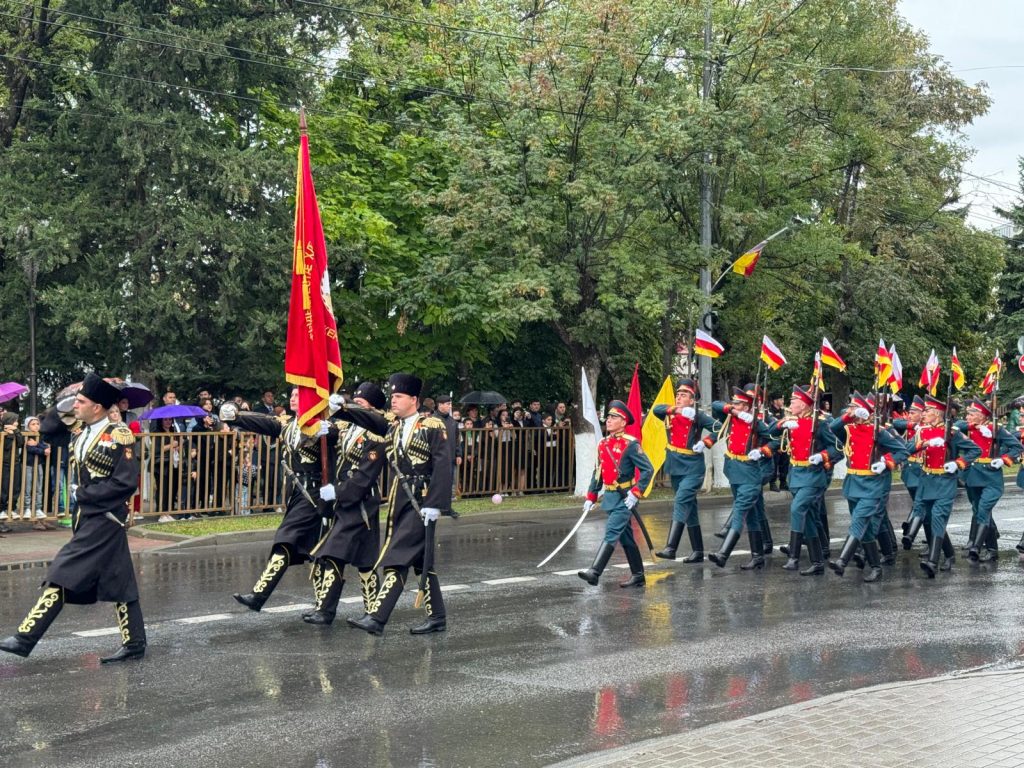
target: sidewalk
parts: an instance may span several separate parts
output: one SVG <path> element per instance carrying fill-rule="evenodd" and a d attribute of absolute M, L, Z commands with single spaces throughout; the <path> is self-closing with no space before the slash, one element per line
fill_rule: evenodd
<path fill-rule="evenodd" d="M 704 766 L 829 766 L 833 768 L 888 768 L 892 766 L 979 766 L 1006 768 L 1024 765 L 1024 706 L 1020 702 L 1020 688 L 1024 681 L 1024 669 L 954 675 L 845 692 L 729 722 L 564 761 L 550 768 L 685 768 Z"/>
<path fill-rule="evenodd" d="M 59 528 L 49 531 L 35 531 L 28 525 L 20 526 L 14 523 L 15 532 L 7 534 L 0 541 L 0 571 L 15 570 L 23 568 L 44 566 L 50 562 L 62 546 L 71 538 L 72 533 L 69 528 Z M 131 552 L 137 552 L 168 546 L 168 542 L 129 536 L 129 545 Z"/>

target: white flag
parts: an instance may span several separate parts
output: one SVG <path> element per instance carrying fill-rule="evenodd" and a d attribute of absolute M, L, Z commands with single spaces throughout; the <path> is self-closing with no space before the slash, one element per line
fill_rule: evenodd
<path fill-rule="evenodd" d="M 582 414 L 584 419 L 593 426 L 595 437 L 599 440 L 602 433 L 602 429 L 592 392 L 588 382 L 585 369 L 581 367 Z"/>

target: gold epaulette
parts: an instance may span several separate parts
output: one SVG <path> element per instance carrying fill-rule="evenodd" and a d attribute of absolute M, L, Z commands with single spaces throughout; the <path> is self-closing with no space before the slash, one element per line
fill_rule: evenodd
<path fill-rule="evenodd" d="M 136 442 L 134 433 L 127 426 L 122 423 L 114 426 L 110 433 L 113 441 L 117 444 L 123 446 L 131 446 Z"/>
<path fill-rule="evenodd" d="M 391 424 L 396 422 L 396 416 L 392 411 L 388 410 L 383 412 L 383 416 L 388 423 Z"/>
<path fill-rule="evenodd" d="M 628 441 L 635 441 L 638 439 L 634 436 L 626 433 L 623 433 L 622 437 Z"/>
<path fill-rule="evenodd" d="M 420 422 L 422 426 L 429 428 L 441 429 L 445 429 L 445 423 L 440 419 L 433 416 L 427 416 Z"/>

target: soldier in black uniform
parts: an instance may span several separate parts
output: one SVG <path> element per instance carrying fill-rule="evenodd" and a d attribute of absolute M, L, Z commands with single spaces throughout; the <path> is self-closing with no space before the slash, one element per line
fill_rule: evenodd
<path fill-rule="evenodd" d="M 260 611 L 280 581 L 289 566 L 298 565 L 313 559 L 312 553 L 326 526 L 317 504 L 310 503 L 317 498 L 322 483 L 320 435 L 327 435 L 329 449 L 328 466 L 334 468 L 334 445 L 337 439 L 337 429 L 326 420 L 320 421 L 320 433 L 315 436 L 304 435 L 295 418 L 284 425 L 277 418 L 249 412 L 239 412 L 234 404 L 228 403 L 221 407 L 220 418 L 244 431 L 252 432 L 275 439 L 281 437 L 282 462 L 287 462 L 295 476 L 284 517 L 276 532 L 270 555 L 264 570 L 250 593 L 233 595 L 234 599 L 254 611 Z M 292 390 L 290 405 L 293 414 L 298 410 L 298 388 Z M 329 507 L 323 510 L 326 517 L 333 514 Z"/>
<path fill-rule="evenodd" d="M 127 503 L 136 492 L 139 464 L 135 452 L 135 436 L 124 423 L 110 423 L 106 413 L 121 397 L 120 390 L 90 372 L 75 400 L 74 413 L 84 426 L 70 445 L 71 494 L 77 503 L 71 540 L 58 552 L 48 571 L 39 600 L 18 628 L 17 634 L 0 642 L 0 649 L 26 658 L 65 604 L 91 604 L 99 601 L 114 602 L 123 646 L 114 655 L 100 659 L 105 664 L 144 656 L 146 638 L 138 591 L 125 529 L 129 513 Z"/>
<path fill-rule="evenodd" d="M 395 374 L 390 378 L 392 422 L 372 411 L 359 408 L 342 408 L 337 416 L 385 437 L 387 456 L 392 468 L 385 538 L 376 566 L 383 569 L 382 581 L 375 600 L 362 618 L 347 620 L 350 625 L 375 635 L 380 635 L 405 586 L 410 566 L 419 577 L 424 564 L 427 527 L 435 524 L 441 512 L 451 501 L 452 449 L 444 423 L 435 417 L 418 413 L 421 379 L 408 374 Z M 427 619 L 410 630 L 413 635 L 440 632 L 446 630 L 446 612 L 436 572 L 428 568 L 424 599 Z M 399 478 L 395 466 L 405 476 L 404 484 Z"/>
<path fill-rule="evenodd" d="M 379 550 L 379 511 L 381 500 L 378 479 L 386 460 L 384 438 L 350 422 L 340 422 L 337 447 L 336 486 L 324 486 L 321 490 L 321 499 L 334 502 L 334 519 L 331 529 L 316 549 L 313 574 L 315 597 L 314 610 L 303 615 L 303 620 L 310 624 L 329 625 L 333 622 L 344 583 L 344 568 L 347 563 L 358 569 L 365 612 L 369 612 L 376 597 L 378 579 L 375 565 Z M 355 404 L 383 415 L 386 399 L 380 388 L 371 382 L 362 382 L 352 395 Z"/>

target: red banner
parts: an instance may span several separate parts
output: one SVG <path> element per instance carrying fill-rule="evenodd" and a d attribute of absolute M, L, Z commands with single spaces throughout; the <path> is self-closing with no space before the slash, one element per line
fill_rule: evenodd
<path fill-rule="evenodd" d="M 297 416 L 300 427 L 306 434 L 316 435 L 319 419 L 326 415 L 329 396 L 341 386 L 343 374 L 337 330 L 330 294 L 330 283 L 325 242 L 310 168 L 308 138 L 303 130 L 299 151 L 297 179 L 293 268 L 285 358 L 285 376 L 288 383 L 298 387 L 299 405 Z"/>

